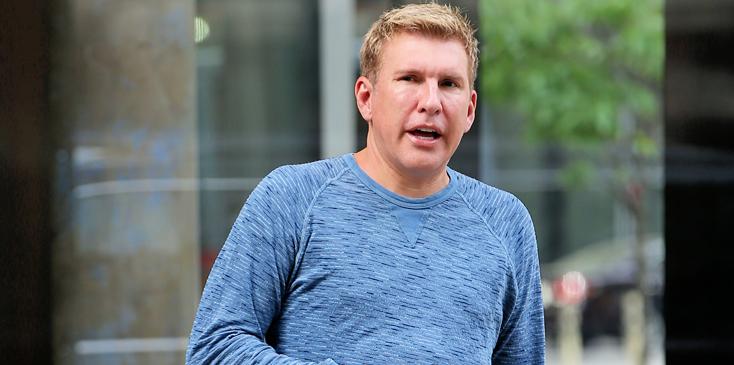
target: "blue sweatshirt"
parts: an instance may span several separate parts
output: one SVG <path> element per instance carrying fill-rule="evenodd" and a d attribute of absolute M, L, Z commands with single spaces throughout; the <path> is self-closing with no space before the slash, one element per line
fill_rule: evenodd
<path fill-rule="evenodd" d="M 537 247 L 531 219 L 525 207 L 516 197 L 449 169 L 450 184 L 440 192 L 425 198 L 413 199 L 394 194 L 376 183 L 359 168 L 351 154 L 312 163 L 278 168 L 266 176 L 246 201 L 210 273 L 195 319 L 186 356 L 187 364 L 544 364 L 544 329 Z"/>

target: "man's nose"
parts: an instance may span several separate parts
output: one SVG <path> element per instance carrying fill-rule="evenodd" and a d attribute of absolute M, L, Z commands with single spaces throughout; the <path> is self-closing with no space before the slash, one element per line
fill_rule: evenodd
<path fill-rule="evenodd" d="M 424 112 L 430 115 L 434 115 L 440 113 L 442 107 L 440 97 L 438 84 L 434 82 L 425 82 L 422 87 L 419 103 L 419 112 Z"/>

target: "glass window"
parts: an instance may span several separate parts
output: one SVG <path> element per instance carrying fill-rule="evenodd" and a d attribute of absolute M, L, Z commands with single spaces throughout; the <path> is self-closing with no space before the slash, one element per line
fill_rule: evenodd
<path fill-rule="evenodd" d="M 197 4 L 198 41 L 197 46 L 197 96 L 199 139 L 199 160 L 201 184 L 200 206 L 202 261 L 202 275 L 204 280 L 246 197 L 263 176 L 280 165 L 313 161 L 319 158 L 319 85 L 317 1 L 279 1 L 200 0 Z"/>

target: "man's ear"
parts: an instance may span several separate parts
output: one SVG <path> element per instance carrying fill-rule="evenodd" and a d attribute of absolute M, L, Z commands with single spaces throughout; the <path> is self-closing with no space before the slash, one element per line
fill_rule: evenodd
<path fill-rule="evenodd" d="M 464 133 L 466 133 L 470 130 L 476 115 L 476 111 L 477 101 L 478 96 L 476 90 L 472 90 L 471 93 L 469 106 L 468 107 L 466 123 Z"/>
<path fill-rule="evenodd" d="M 372 118 L 371 98 L 373 89 L 372 84 L 368 78 L 364 76 L 360 76 L 357 80 L 355 84 L 355 91 L 354 89 L 358 110 L 359 108 L 360 113 L 365 121 L 370 122 Z"/>

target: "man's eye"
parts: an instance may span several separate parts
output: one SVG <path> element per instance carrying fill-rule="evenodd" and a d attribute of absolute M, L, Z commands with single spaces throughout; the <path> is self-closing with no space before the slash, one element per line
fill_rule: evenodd
<path fill-rule="evenodd" d="M 417 79 L 413 76 L 411 75 L 407 75 L 399 78 L 399 80 L 404 81 L 414 81 Z"/>
<path fill-rule="evenodd" d="M 455 82 L 451 80 L 443 80 L 440 85 L 446 87 L 458 87 L 458 84 Z"/>

